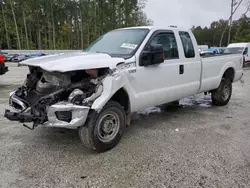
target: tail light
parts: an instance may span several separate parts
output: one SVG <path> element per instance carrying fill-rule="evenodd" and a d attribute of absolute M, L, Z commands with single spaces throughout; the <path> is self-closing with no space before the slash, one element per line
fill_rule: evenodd
<path fill-rule="evenodd" d="M 0 55 L 0 63 L 5 63 L 5 57 L 2 55 Z"/>

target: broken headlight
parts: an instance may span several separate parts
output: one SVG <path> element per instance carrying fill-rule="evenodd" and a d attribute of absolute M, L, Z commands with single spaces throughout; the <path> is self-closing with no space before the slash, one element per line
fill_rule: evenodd
<path fill-rule="evenodd" d="M 68 98 L 68 102 L 79 105 L 79 103 L 80 105 L 85 98 L 86 98 L 86 94 L 81 90 L 80 89 L 76 89 L 72 91 Z"/>

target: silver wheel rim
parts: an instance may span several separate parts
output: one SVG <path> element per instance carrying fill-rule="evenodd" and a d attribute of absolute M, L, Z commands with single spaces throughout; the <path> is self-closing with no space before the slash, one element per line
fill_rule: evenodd
<path fill-rule="evenodd" d="M 230 90 L 229 85 L 225 85 L 223 88 L 222 97 L 225 102 L 229 97 L 230 93 Z"/>
<path fill-rule="evenodd" d="M 118 115 L 115 113 L 107 113 L 109 114 L 105 114 L 99 121 L 97 127 L 97 133 L 99 140 L 105 143 L 112 141 L 115 138 L 119 131 L 120 127 L 120 121 Z"/>

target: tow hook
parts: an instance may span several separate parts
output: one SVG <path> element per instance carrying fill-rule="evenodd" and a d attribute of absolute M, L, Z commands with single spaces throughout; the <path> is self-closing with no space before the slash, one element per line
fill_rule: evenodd
<path fill-rule="evenodd" d="M 32 115 L 28 113 L 22 113 L 12 112 L 9 110 L 5 110 L 5 112 L 4 117 L 5 117 L 10 120 L 13 121 L 17 121 L 22 123 L 27 122 L 33 122 L 33 123 L 32 127 L 29 126 L 25 124 L 23 124 L 23 126 L 31 130 L 34 130 L 38 125 L 37 120 L 42 120 L 41 118 L 35 117 Z"/>

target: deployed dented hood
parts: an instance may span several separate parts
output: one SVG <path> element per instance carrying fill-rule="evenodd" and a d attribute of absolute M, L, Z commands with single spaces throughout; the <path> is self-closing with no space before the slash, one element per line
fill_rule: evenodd
<path fill-rule="evenodd" d="M 53 55 L 46 56 L 35 58 L 29 59 L 19 63 L 23 65 L 39 67 L 47 71 L 51 72 L 56 71 L 61 72 L 65 72 L 77 70 L 91 69 L 98 68 L 105 68 L 103 67 L 115 68 L 118 63 L 124 62 L 124 58 L 113 58 L 107 54 L 97 53 L 75 52 L 71 53 L 64 53 Z"/>

